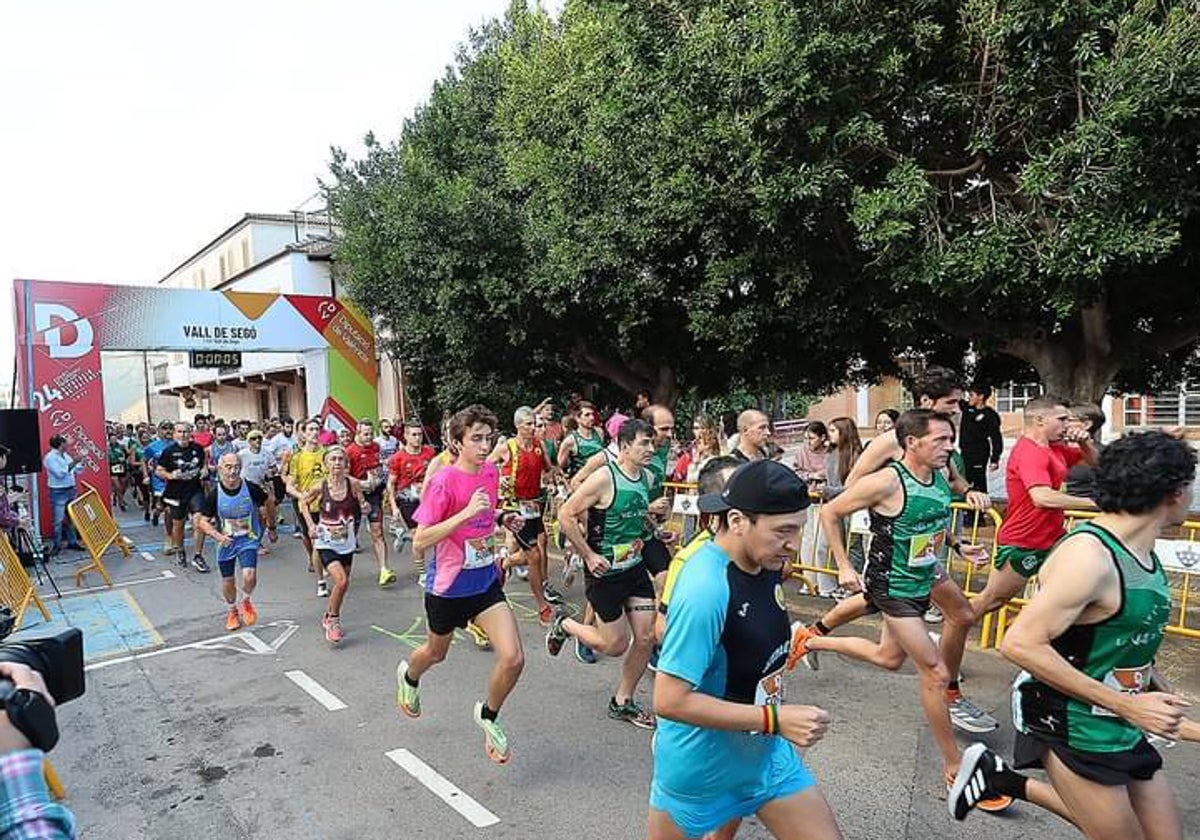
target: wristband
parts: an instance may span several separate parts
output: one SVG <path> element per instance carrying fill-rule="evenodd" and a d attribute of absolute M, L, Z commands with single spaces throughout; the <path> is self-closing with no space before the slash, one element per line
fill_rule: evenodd
<path fill-rule="evenodd" d="M 764 705 L 760 707 L 763 715 L 762 730 L 763 734 L 771 734 L 771 724 L 769 706 Z"/>
<path fill-rule="evenodd" d="M 778 716 L 778 708 L 774 705 L 768 704 L 766 707 L 768 711 L 770 720 L 769 721 L 770 725 L 769 734 L 777 735 L 780 731 Z"/>

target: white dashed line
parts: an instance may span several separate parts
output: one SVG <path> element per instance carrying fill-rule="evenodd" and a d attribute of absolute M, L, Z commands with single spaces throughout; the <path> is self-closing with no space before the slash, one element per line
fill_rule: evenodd
<path fill-rule="evenodd" d="M 301 670 L 285 671 L 285 676 L 308 694 L 328 711 L 336 711 L 348 708 L 346 704 Z"/>
<path fill-rule="evenodd" d="M 404 749 L 396 749 L 385 753 L 386 757 L 402 768 L 476 827 L 481 828 L 500 823 L 499 818 L 408 750 Z"/>

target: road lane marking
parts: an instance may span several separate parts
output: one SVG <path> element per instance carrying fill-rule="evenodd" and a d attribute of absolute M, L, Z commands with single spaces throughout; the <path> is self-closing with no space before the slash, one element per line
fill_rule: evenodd
<path fill-rule="evenodd" d="M 302 670 L 285 671 L 285 676 L 320 704 L 328 711 L 336 711 L 348 708 L 347 704 L 326 689 Z"/>
<path fill-rule="evenodd" d="M 481 828 L 500 823 L 499 818 L 408 750 L 401 748 L 385 753 L 386 757 L 402 768 L 476 827 Z"/>
<path fill-rule="evenodd" d="M 278 654 L 280 646 L 298 631 L 298 623 L 286 619 L 258 625 L 260 631 L 272 627 L 281 628 L 276 638 L 271 642 L 265 642 L 254 632 L 245 630 L 195 642 L 160 649 L 91 663 L 85 666 L 85 671 L 91 671 L 116 665 L 186 650 L 227 650 L 254 655 L 271 655 Z"/>
<path fill-rule="evenodd" d="M 112 587 L 105 585 L 100 585 L 75 589 L 60 590 L 63 597 L 80 594 L 103 591 L 107 591 L 135 585 L 177 578 L 172 570 L 162 570 L 157 576 L 126 581 L 116 581 Z"/>

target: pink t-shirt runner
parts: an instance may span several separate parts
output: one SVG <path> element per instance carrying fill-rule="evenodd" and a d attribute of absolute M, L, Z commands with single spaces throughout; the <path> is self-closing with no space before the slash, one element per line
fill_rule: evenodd
<path fill-rule="evenodd" d="M 434 546 L 432 557 L 427 563 L 426 591 L 439 597 L 460 598 L 481 594 L 486 591 L 499 579 L 498 544 L 494 536 L 498 500 L 499 474 L 495 464 L 488 462 L 481 466 L 479 474 L 471 474 L 453 465 L 441 469 L 434 475 L 424 493 L 414 517 L 419 526 L 431 526 L 439 524 L 462 510 L 478 488 L 484 488 L 491 502 L 489 509 L 483 511 Z"/>

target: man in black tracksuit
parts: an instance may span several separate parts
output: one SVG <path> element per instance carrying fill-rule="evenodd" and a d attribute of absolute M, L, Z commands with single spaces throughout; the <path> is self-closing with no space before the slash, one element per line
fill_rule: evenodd
<path fill-rule="evenodd" d="M 968 400 L 962 403 L 962 416 L 960 430 L 960 448 L 966 467 L 966 478 L 975 490 L 987 492 L 987 473 L 999 469 L 1000 460 L 1004 445 L 1001 430 L 1001 419 L 999 414 L 987 404 L 992 392 L 991 386 L 977 384 L 969 391 Z"/>

